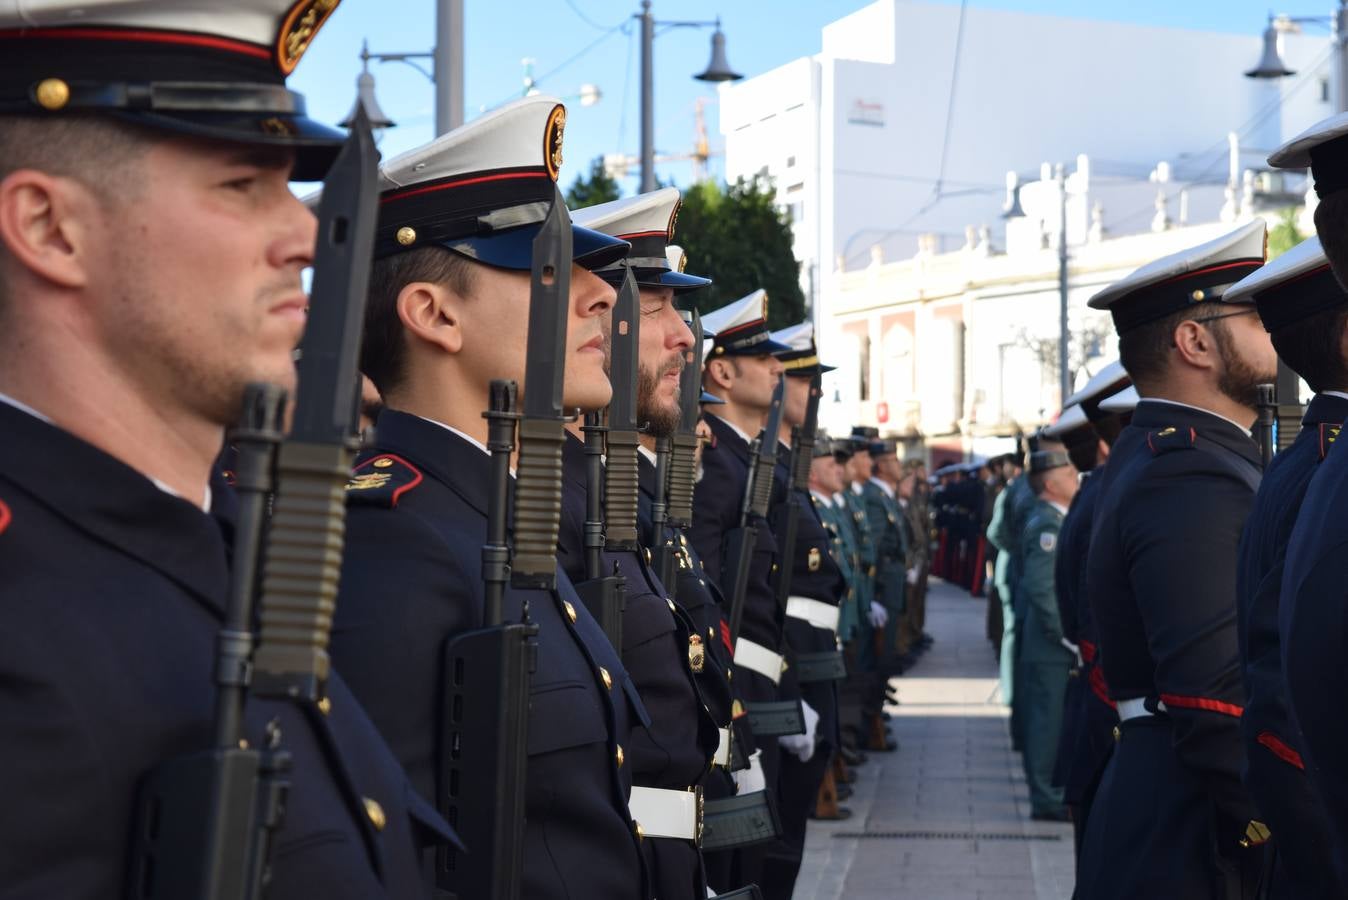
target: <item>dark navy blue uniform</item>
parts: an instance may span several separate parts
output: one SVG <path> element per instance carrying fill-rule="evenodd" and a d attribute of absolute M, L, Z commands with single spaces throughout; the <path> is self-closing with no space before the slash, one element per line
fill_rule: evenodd
<path fill-rule="evenodd" d="M 1237 641 L 1235 591 L 1237 542 L 1260 479 L 1258 450 L 1246 431 L 1225 419 L 1194 407 L 1143 399 L 1115 445 L 1105 468 L 1091 542 L 1086 591 L 1099 628 L 1101 660 L 1112 697 L 1120 703 L 1120 739 L 1106 768 L 1087 827 L 1079 870 L 1078 895 L 1098 900 L 1152 896 L 1234 898 L 1253 896 L 1263 850 L 1240 847 L 1256 811 L 1239 780 L 1245 757 L 1238 727 L 1243 697 Z M 1146 710 L 1132 718 L 1123 701 L 1144 701 Z"/>
<path fill-rule="evenodd" d="M 650 715 L 650 724 L 635 724 L 625 743 L 634 785 L 670 790 L 693 790 L 707 774 L 719 739 L 716 727 L 702 701 L 690 667 L 690 649 L 692 638 L 703 648 L 702 635 L 693 631 L 692 621 L 671 603 L 665 590 L 642 556 L 633 552 L 603 552 L 603 571 L 612 572 L 615 563 L 624 578 L 625 609 L 623 621 L 621 657 Z M 563 499 L 557 561 L 574 584 L 585 580 L 584 527 L 588 487 L 584 443 L 568 433 L 563 449 Z M 650 862 L 654 895 L 661 900 L 706 897 L 706 886 L 699 853 L 694 842 L 669 838 L 648 837 L 643 844 Z"/>
<path fill-rule="evenodd" d="M 762 886 L 767 897 L 789 897 L 801 862 L 808 819 L 815 806 L 819 787 L 840 743 L 837 680 L 811 680 L 797 666 L 802 654 L 839 654 L 836 630 L 824 629 L 790 613 L 790 604 L 784 628 L 789 660 L 795 663 L 801 698 L 819 714 L 814 755 L 805 763 L 789 751 L 782 754 L 778 793 L 783 836 L 769 851 L 769 864 Z M 789 467 L 791 449 L 779 443 L 774 476 L 774 502 L 771 512 L 774 535 L 782 541 L 792 493 L 799 505 L 794 546 L 781 548 L 784 566 L 790 566 L 789 595 L 814 601 L 836 608 L 847 586 L 831 553 L 832 541 L 819 518 L 809 491 L 792 489 Z"/>
<path fill-rule="evenodd" d="M 733 572 L 723 568 L 724 535 L 738 527 L 749 467 L 750 445 L 728 424 L 713 414 L 706 417 L 714 439 L 702 451 L 702 475 L 695 490 L 692 526 L 687 534 L 708 575 L 720 585 L 725 602 L 730 603 L 729 587 Z M 749 641 L 777 654 L 783 651 L 784 611 L 778 603 L 772 587 L 772 573 L 777 551 L 775 539 L 765 519 L 759 521 L 746 591 L 739 640 Z M 799 691 L 790 672 L 783 674 L 778 682 L 745 666 L 735 664 L 733 683 L 746 704 L 799 698 Z M 771 796 L 776 794 L 781 755 L 777 736 L 756 734 L 755 741 L 762 766 L 766 789 Z M 733 884 L 760 883 L 764 875 L 762 848 L 737 851 L 736 865 L 730 876 Z"/>
<path fill-rule="evenodd" d="M 1341 885 L 1348 881 L 1348 770 L 1343 763 L 1348 756 L 1348 717 L 1344 716 L 1343 699 L 1348 690 L 1344 664 L 1348 651 L 1344 637 L 1348 604 L 1348 583 L 1344 577 L 1344 561 L 1348 556 L 1348 522 L 1343 514 L 1348 493 L 1348 442 L 1336 440 L 1312 476 L 1287 545 L 1278 611 L 1279 644 L 1286 697 L 1293 724 L 1299 729 L 1299 748 L 1306 774 L 1328 820 L 1330 852 L 1321 865 L 1334 864 Z"/>
<path fill-rule="evenodd" d="M 436 797 L 441 736 L 437 723 L 441 706 L 442 654 L 446 638 L 482 625 L 484 590 L 481 574 L 481 547 L 485 541 L 490 460 L 486 452 L 438 423 L 387 409 L 377 419 L 377 446 L 361 454 L 348 493 L 347 549 L 333 640 L 333 657 L 422 792 Z M 524 898 L 596 897 L 645 898 L 644 865 L 627 807 L 632 767 L 618 749 L 645 710 L 617 655 L 560 571 L 556 592 L 506 590 L 504 601 L 505 620 L 518 620 L 525 601 L 539 630 L 537 667 L 532 679 L 528 729 Z"/>
<path fill-rule="evenodd" d="M 1287 544 L 1307 489 L 1329 444 L 1330 432 L 1348 418 L 1348 398 L 1319 394 L 1311 401 L 1296 440 L 1287 450 L 1276 455 L 1267 469 L 1242 535 L 1237 589 L 1241 651 L 1247 700 L 1241 724 L 1246 753 L 1245 785 L 1273 835 L 1277 853 L 1273 884 L 1275 897 L 1302 898 L 1341 896 L 1325 866 L 1330 847 L 1327 819 L 1320 801 L 1306 776 L 1300 750 L 1301 741 L 1288 711 L 1278 628 L 1278 618 Z"/>
<path fill-rule="evenodd" d="M 1064 635 L 1079 648 L 1081 662 L 1068 685 L 1054 782 L 1064 788 L 1064 801 L 1073 808 L 1073 822 L 1078 854 L 1099 779 L 1114 747 L 1112 729 L 1119 721 L 1098 661 L 1098 634 L 1090 607 L 1087 589 L 1087 561 L 1094 517 L 1102 483 L 1101 468 L 1083 474 L 1081 484 L 1061 527 L 1055 563 L 1055 583 Z"/>
<path fill-rule="evenodd" d="M 714 764 L 703 783 L 707 801 L 732 797 L 738 792 L 731 770 L 747 768 L 747 754 L 754 748 L 754 736 L 739 693 L 733 682 L 733 662 L 728 623 L 723 612 L 723 600 L 715 581 L 708 576 L 696 550 L 681 531 L 667 525 L 662 536 L 656 536 L 653 515 L 656 466 L 643 454 L 639 462 L 640 503 L 639 518 L 643 545 L 654 546 L 661 542 L 668 542 L 677 559 L 674 602 L 691 621 L 705 648 L 705 663 L 695 674 L 702 700 L 718 728 L 728 730 L 731 752 L 726 764 Z M 703 853 L 709 886 L 719 893 L 735 888 L 733 850 Z"/>
<path fill-rule="evenodd" d="M 160 762 L 208 748 L 213 741 L 214 663 L 229 583 L 228 524 L 161 490 L 142 475 L 71 434 L 0 402 L 0 662 L 0 792 L 12 806 L 0 822 L 0 897 L 104 900 L 122 895 L 137 782 Z M 267 721 L 279 720 L 283 746 L 294 757 L 286 815 L 276 841 L 269 898 L 396 898 L 429 896 L 422 848 L 447 826 L 411 789 L 404 773 L 342 680 L 335 672 L 328 681 L 329 715 L 313 704 L 249 699 L 245 723 L 248 740 L 261 742 Z M 225 483 L 215 481 L 215 500 L 228 501 Z"/>

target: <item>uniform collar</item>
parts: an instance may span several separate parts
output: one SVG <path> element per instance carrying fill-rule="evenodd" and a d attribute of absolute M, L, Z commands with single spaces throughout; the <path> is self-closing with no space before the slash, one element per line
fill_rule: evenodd
<path fill-rule="evenodd" d="M 1247 430 L 1231 420 L 1210 411 L 1195 406 L 1150 398 L 1143 398 L 1138 404 L 1134 411 L 1130 426 L 1145 431 L 1166 427 L 1183 426 L 1194 428 L 1206 439 L 1235 453 L 1257 467 L 1261 466 L 1259 449 Z"/>
<path fill-rule="evenodd" d="M 490 458 L 482 444 L 444 423 L 386 407 L 376 422 L 376 447 L 362 454 L 362 458 L 388 453 L 401 457 L 449 487 L 482 515 L 486 516 L 488 508 L 488 477 Z"/>
<path fill-rule="evenodd" d="M 9 473 L 10 484 L 78 529 L 170 578 L 218 613 L 222 612 L 229 579 L 226 544 L 221 523 L 191 503 L 158 489 L 150 479 L 103 451 L 12 402 L 0 405 L 0 472 Z M 12 476 L 22 471 L 22 481 Z"/>
<path fill-rule="evenodd" d="M 744 441 L 746 445 L 751 444 L 753 439 L 732 422 L 714 413 L 709 411 L 706 418 L 714 419 L 721 424 L 725 426 Z"/>
<path fill-rule="evenodd" d="M 835 504 L 831 497 L 812 488 L 810 490 L 811 495 L 822 505 L 830 508 Z"/>
<path fill-rule="evenodd" d="M 1312 426 L 1323 423 L 1340 424 L 1348 419 L 1348 393 L 1332 391 L 1325 391 L 1316 394 L 1309 403 L 1301 424 Z"/>
<path fill-rule="evenodd" d="M 895 490 L 888 483 L 877 477 L 872 476 L 869 481 L 879 487 L 885 494 L 891 500 L 895 499 Z"/>

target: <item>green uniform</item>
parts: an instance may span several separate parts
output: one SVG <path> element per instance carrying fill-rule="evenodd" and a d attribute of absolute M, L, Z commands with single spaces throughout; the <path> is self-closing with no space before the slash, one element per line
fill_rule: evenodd
<path fill-rule="evenodd" d="M 811 491 L 811 499 L 832 541 L 832 554 L 846 581 L 847 589 L 840 602 L 838 637 L 844 644 L 854 639 L 857 627 L 857 593 L 858 553 L 854 529 L 849 509 L 839 506 L 837 498 L 823 498 Z"/>
<path fill-rule="evenodd" d="M 1018 557 L 1018 577 L 1015 587 L 1018 607 L 1024 610 L 1019 639 L 1016 697 L 1022 716 L 1024 757 L 1023 762 L 1034 813 L 1061 812 L 1063 807 L 1062 788 L 1052 786 L 1052 776 L 1061 732 L 1064 697 L 1074 655 L 1062 643 L 1063 633 L 1057 602 L 1054 575 L 1054 563 L 1064 511 L 1045 500 L 1037 498 L 1022 529 Z"/>
<path fill-rule="evenodd" d="M 856 583 L 856 596 L 857 620 L 855 637 L 858 649 L 858 662 L 863 671 L 874 669 L 873 637 L 869 617 L 870 607 L 875 598 L 876 550 L 863 498 L 849 485 L 843 494 L 856 536 L 858 553 L 858 567 Z"/>
<path fill-rule="evenodd" d="M 1026 476 L 1022 475 L 1011 481 L 998 496 L 987 532 L 987 538 L 999 551 L 994 571 L 994 578 L 1002 607 L 1003 631 L 1000 661 L 1000 684 L 1003 701 L 1012 707 L 1011 729 L 1014 744 L 1018 750 L 1021 745 L 1020 719 L 1015 702 L 1015 678 L 1017 616 L 1014 596 L 1019 567 L 1017 561 L 1025 516 L 1036 501 Z"/>
<path fill-rule="evenodd" d="M 905 515 L 895 496 L 872 479 L 863 486 L 862 496 L 876 549 L 876 598 L 889 613 L 884 632 L 883 652 L 887 658 L 896 652 L 896 641 L 900 618 L 906 607 L 906 588 L 908 541 L 903 523 Z"/>

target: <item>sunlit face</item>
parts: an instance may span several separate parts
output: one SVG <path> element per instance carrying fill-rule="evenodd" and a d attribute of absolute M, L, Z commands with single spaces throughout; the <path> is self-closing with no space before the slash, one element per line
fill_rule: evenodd
<path fill-rule="evenodd" d="M 839 492 L 843 489 L 843 467 L 830 455 L 814 458 L 811 463 L 810 477 L 812 485 L 822 492 L 830 496 Z"/>
<path fill-rule="evenodd" d="M 300 273 L 313 262 L 316 223 L 314 217 L 287 187 L 293 159 L 289 151 L 234 146 L 173 138 L 152 144 L 139 162 L 144 173 L 133 201 L 107 203 L 88 244 L 94 287 L 86 307 L 99 334 L 127 372 L 146 386 L 147 392 L 225 426 L 237 420 L 244 385 L 265 380 L 293 392 L 297 383 L 292 354 L 303 333 L 308 302 Z"/>
<path fill-rule="evenodd" d="M 641 423 L 647 426 L 653 436 L 668 436 L 677 428 L 680 417 L 680 378 L 687 351 L 692 348 L 693 335 L 675 307 L 673 290 L 669 288 L 640 287 L 638 417 Z"/>
<path fill-rule="evenodd" d="M 804 424 L 808 406 L 811 379 L 807 377 L 789 376 L 785 378 L 785 386 L 783 408 L 783 420 L 789 426 L 798 426 Z"/>
<path fill-rule="evenodd" d="M 868 453 L 863 450 L 854 454 L 848 462 L 848 475 L 853 482 L 860 483 L 867 481 L 872 477 L 874 469 L 872 459 Z"/>
<path fill-rule="evenodd" d="M 473 297 L 460 308 L 465 339 L 460 354 L 465 359 L 465 369 L 481 376 L 483 393 L 492 379 L 514 379 L 520 384 L 521 398 L 528 389 L 525 383 L 530 299 L 530 273 L 481 265 L 475 268 Z M 563 384 L 563 408 L 596 410 L 608 405 L 612 391 L 605 369 L 602 317 L 611 307 L 615 295 L 613 289 L 588 270 L 573 264 L 568 306 L 565 369 Z"/>
<path fill-rule="evenodd" d="M 732 358 L 720 357 L 708 364 L 717 366 L 722 378 L 729 381 L 728 387 L 718 388 L 724 392 L 724 399 L 743 408 L 766 413 L 770 407 L 777 382 L 783 370 L 781 362 L 769 354 L 756 356 L 736 356 Z"/>

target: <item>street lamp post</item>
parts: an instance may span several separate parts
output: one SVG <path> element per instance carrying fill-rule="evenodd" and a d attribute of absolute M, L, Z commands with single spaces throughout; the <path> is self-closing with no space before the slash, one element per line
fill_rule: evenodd
<path fill-rule="evenodd" d="M 463 0 L 437 0 L 437 43 L 431 51 L 404 53 L 372 53 L 368 51 L 368 43 L 364 41 L 360 57 L 364 67 L 358 82 L 358 103 L 365 105 L 372 122 L 376 121 L 375 113 L 391 127 L 393 123 L 384 116 L 374 101 L 373 77 L 368 70 L 368 62 L 372 59 L 378 62 L 404 62 L 419 72 L 435 85 L 435 136 L 443 135 L 464 122 L 464 11 Z M 414 60 L 430 60 L 432 68 L 428 71 Z M 354 109 L 341 124 L 345 126 L 354 118 Z"/>
<path fill-rule="evenodd" d="M 1331 65 L 1333 72 L 1335 112 L 1348 112 L 1348 0 L 1339 0 L 1339 7 L 1332 15 L 1295 17 L 1270 15 L 1269 22 L 1263 36 L 1264 46 L 1263 53 L 1258 65 L 1244 74 L 1248 77 L 1258 79 L 1275 79 L 1297 74 L 1285 65 L 1278 50 L 1277 42 L 1279 32 L 1289 25 L 1302 24 L 1315 24 L 1327 26 L 1331 29 L 1334 45 L 1334 52 Z"/>
<path fill-rule="evenodd" d="M 655 168 L 653 54 L 656 25 L 671 28 L 716 28 L 712 38 L 712 57 L 707 69 L 694 77 L 700 80 L 713 83 L 743 78 L 729 67 L 725 54 L 725 39 L 720 27 L 720 21 L 656 21 L 651 12 L 651 0 L 642 0 L 642 11 L 632 16 L 640 21 L 641 33 L 641 169 L 640 193 L 656 190 Z"/>

